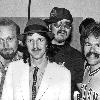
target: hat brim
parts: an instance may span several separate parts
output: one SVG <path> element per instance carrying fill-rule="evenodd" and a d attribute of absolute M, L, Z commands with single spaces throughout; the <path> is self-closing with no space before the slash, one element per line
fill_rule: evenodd
<path fill-rule="evenodd" d="M 18 40 L 22 41 L 24 36 L 25 35 L 26 35 L 30 33 L 50 33 L 46 31 L 36 30 L 32 30 L 24 33 L 22 33 L 18 36 Z"/>

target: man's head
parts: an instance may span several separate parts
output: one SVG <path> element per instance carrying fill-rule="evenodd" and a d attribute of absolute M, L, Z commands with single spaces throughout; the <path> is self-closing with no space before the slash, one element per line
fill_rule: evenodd
<path fill-rule="evenodd" d="M 41 19 L 37 18 L 33 18 L 28 21 L 24 31 L 24 40 L 23 41 L 24 45 L 26 45 L 28 52 L 31 57 L 35 59 L 39 59 L 43 57 L 46 53 L 47 51 L 46 52 L 47 49 L 46 48 L 48 47 L 50 40 L 48 34 L 47 36 L 48 29 L 46 23 Z"/>
<path fill-rule="evenodd" d="M 49 26 L 51 30 L 51 31 L 54 35 L 54 41 L 58 42 L 59 43 L 65 42 L 65 41 L 69 36 L 71 32 L 69 31 L 71 31 L 73 19 L 71 13 L 70 15 L 70 11 L 64 8 L 62 8 L 54 7 L 51 12 L 50 14 L 50 18 L 45 20 L 46 23 L 50 25 Z"/>
<path fill-rule="evenodd" d="M 90 25 L 93 23 L 95 23 L 95 20 L 92 18 L 87 18 L 85 19 L 81 22 L 81 23 L 79 27 L 79 32 L 81 36 L 80 37 L 80 41 L 82 41 L 83 37 L 82 39 L 82 34 L 84 34 L 85 29 Z M 82 53 L 84 53 L 83 48 L 82 44 L 83 46 L 83 42 L 80 42 L 82 51 Z"/>
<path fill-rule="evenodd" d="M 17 38 L 20 33 L 20 29 L 18 25 L 16 23 L 9 19 L 5 18 L 4 19 L 0 19 L 0 54 L 4 59 L 9 60 L 13 59 L 13 58 L 15 55 L 17 51 L 18 45 L 18 39 Z"/>
<path fill-rule="evenodd" d="M 82 34 L 82 38 L 83 38 L 81 42 L 85 43 L 84 44 L 84 54 L 86 58 L 87 61 L 91 66 L 96 65 L 99 63 L 100 63 L 100 24 L 96 23 L 91 24 L 88 28 L 86 28 L 84 33 Z"/>

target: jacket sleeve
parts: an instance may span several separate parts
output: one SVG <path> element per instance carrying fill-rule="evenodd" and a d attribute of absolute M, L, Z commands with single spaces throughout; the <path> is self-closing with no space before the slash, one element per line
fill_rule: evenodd
<path fill-rule="evenodd" d="M 67 70 L 64 74 L 64 80 L 62 81 L 61 90 L 59 96 L 59 100 L 71 100 L 71 74 L 69 70 Z"/>

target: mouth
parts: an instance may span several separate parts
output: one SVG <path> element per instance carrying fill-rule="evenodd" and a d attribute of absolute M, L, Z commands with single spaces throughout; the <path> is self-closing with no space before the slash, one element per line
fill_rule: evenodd
<path fill-rule="evenodd" d="M 33 52 L 40 52 L 42 50 L 40 49 L 36 49 L 38 50 L 32 49 Z"/>

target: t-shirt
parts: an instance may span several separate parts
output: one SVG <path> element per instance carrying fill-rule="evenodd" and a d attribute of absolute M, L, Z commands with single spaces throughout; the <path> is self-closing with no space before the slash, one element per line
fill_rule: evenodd
<path fill-rule="evenodd" d="M 97 97 L 98 99 L 98 94 L 93 90 L 91 89 L 93 88 L 89 88 L 88 92 L 87 90 L 86 92 L 87 88 L 87 85 L 86 84 L 82 84 L 82 88 L 81 86 L 82 92 L 82 98 L 80 99 L 85 100 L 98 100 Z"/>

